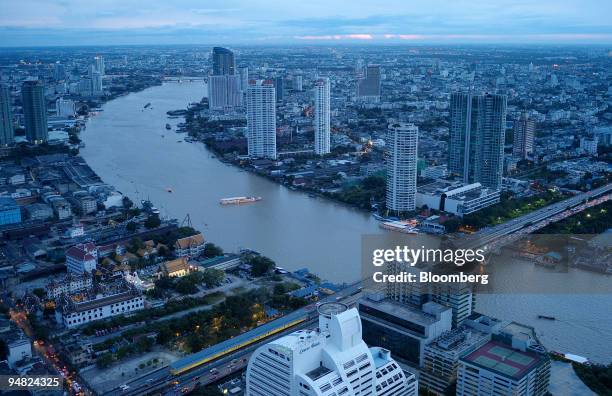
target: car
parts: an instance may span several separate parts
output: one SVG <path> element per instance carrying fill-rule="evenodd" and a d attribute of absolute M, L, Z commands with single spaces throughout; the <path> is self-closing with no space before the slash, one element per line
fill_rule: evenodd
<path fill-rule="evenodd" d="M 126 384 L 124 384 L 120 386 L 120 390 L 124 392 L 130 389 L 130 386 Z"/>

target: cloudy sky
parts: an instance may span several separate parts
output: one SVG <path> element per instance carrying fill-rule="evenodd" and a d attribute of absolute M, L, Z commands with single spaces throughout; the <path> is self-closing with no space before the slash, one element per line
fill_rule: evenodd
<path fill-rule="evenodd" d="M 105 0 L 0 0 L 0 46 L 106 45 L 123 44 L 243 44 L 360 43 L 574 43 L 612 44 L 612 0 L 374 0 L 368 1 L 346 0 Z"/>

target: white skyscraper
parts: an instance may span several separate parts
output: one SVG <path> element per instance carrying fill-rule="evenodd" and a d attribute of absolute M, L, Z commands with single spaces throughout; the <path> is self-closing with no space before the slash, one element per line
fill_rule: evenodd
<path fill-rule="evenodd" d="M 101 55 L 97 55 L 99 56 L 94 57 L 95 65 L 94 63 L 95 71 L 97 71 L 101 76 L 105 75 L 105 68 L 104 59 Z"/>
<path fill-rule="evenodd" d="M 389 125 L 386 142 L 387 156 L 387 173 L 386 204 L 388 209 L 397 212 L 402 212 L 413 211 L 415 208 L 415 203 L 417 172 L 417 155 L 418 127 L 412 124 L 404 123 L 397 123 Z"/>
<path fill-rule="evenodd" d="M 247 92 L 247 125 L 248 155 L 251 157 L 276 159 L 276 95 L 274 82 L 271 80 L 250 80 Z"/>
<path fill-rule="evenodd" d="M 353 396 L 358 395 L 383 396 L 417 396 L 418 385 L 413 374 L 406 375 L 396 362 L 392 359 L 388 350 L 381 348 L 368 348 L 362 338 L 362 327 L 358 312 L 355 308 L 349 309 L 346 305 L 336 302 L 319 305 L 319 328 L 315 330 L 300 330 L 259 347 L 251 357 L 248 365 L 246 377 L 246 396 L 327 396 L 334 395 Z"/>
<path fill-rule="evenodd" d="M 209 77 L 208 84 L 208 90 L 209 108 L 214 111 L 219 111 L 232 110 L 242 104 L 242 96 L 240 90 L 240 75 L 214 75 Z"/>
<path fill-rule="evenodd" d="M 315 108 L 314 141 L 314 147 L 316 155 L 323 155 L 330 152 L 330 83 L 328 78 L 321 78 L 316 80 L 314 86 Z"/>

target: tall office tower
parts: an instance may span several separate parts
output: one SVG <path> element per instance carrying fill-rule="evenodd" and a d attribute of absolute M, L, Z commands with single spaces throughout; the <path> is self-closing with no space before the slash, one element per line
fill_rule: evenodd
<path fill-rule="evenodd" d="M 492 94 L 476 95 L 469 93 L 452 93 L 451 98 L 451 105 L 450 112 L 451 116 L 449 150 L 449 171 L 462 177 L 465 183 L 480 182 L 483 186 L 497 190 L 501 189 L 503 169 L 507 99 L 505 95 Z"/>
<path fill-rule="evenodd" d="M 274 83 L 276 91 L 276 97 L 277 101 L 282 102 L 284 98 L 284 80 L 283 76 L 279 76 L 274 79 Z"/>
<path fill-rule="evenodd" d="M 417 155 L 418 127 L 412 124 L 402 123 L 397 123 L 389 125 L 386 142 L 387 158 L 387 174 L 386 201 L 387 209 L 396 212 L 406 212 L 415 210 L 415 204 L 417 173 Z"/>
<path fill-rule="evenodd" d="M 380 100 L 381 92 L 381 73 L 379 65 L 368 65 L 365 69 L 365 73 L 363 78 L 358 80 L 357 85 L 357 93 L 358 99 L 375 102 Z"/>
<path fill-rule="evenodd" d="M 390 351 L 377 347 L 369 348 L 362 339 L 362 324 L 357 310 L 340 303 L 333 302 L 321 304 L 318 308 L 319 314 L 319 328 L 315 330 L 300 330 L 259 347 L 249 359 L 246 376 L 246 396 L 322 396 L 337 395 L 352 396 L 356 395 L 385 396 L 417 396 L 418 386 L 414 374 L 407 376 L 390 355 Z"/>
<path fill-rule="evenodd" d="M 241 80 L 239 75 L 214 75 L 209 77 L 208 82 L 208 89 L 209 109 L 215 111 L 231 111 L 242 104 L 242 95 L 240 89 Z"/>
<path fill-rule="evenodd" d="M 501 330 L 499 334 L 492 335 L 492 340 L 484 345 L 459 359 L 458 375 L 456 389 L 456 396 L 505 395 L 528 396 L 540 396 L 548 394 L 548 389 L 550 378 L 550 358 L 545 348 L 539 344 L 535 336 L 533 328 L 513 322 Z"/>
<path fill-rule="evenodd" d="M 247 92 L 247 127 L 248 155 L 251 157 L 276 159 L 276 93 L 274 84 L 272 80 L 250 80 Z"/>
<path fill-rule="evenodd" d="M 29 142 L 36 144 L 42 143 L 48 141 L 47 109 L 46 102 L 44 95 L 44 86 L 42 82 L 38 80 L 28 80 L 23 83 L 21 90 L 24 116 L 26 133 L 26 137 Z"/>
<path fill-rule="evenodd" d="M 328 78 L 321 78 L 315 81 L 314 88 L 315 106 L 314 145 L 315 153 L 318 155 L 322 155 L 330 153 L 330 82 Z"/>
<path fill-rule="evenodd" d="M 526 159 L 532 157 L 534 146 L 535 122 L 529 115 L 527 112 L 522 112 L 520 118 L 516 120 L 514 125 L 513 148 L 513 157 L 520 159 Z"/>
<path fill-rule="evenodd" d="M 101 55 L 97 55 L 99 56 L 94 57 L 94 63 L 95 71 L 99 72 L 101 77 L 105 75 L 105 68 L 104 59 Z"/>
<path fill-rule="evenodd" d="M 249 71 L 248 67 L 242 67 L 239 69 L 240 83 L 240 89 L 243 93 L 247 91 L 249 79 Z"/>
<path fill-rule="evenodd" d="M 219 47 L 214 47 L 212 51 L 213 69 L 213 75 L 234 75 L 236 70 L 234 54 L 231 50 L 225 48 Z"/>
<path fill-rule="evenodd" d="M 54 80 L 56 81 L 60 81 L 65 80 L 66 76 L 65 68 L 64 65 L 59 62 L 56 62 L 53 66 L 53 70 Z"/>
<path fill-rule="evenodd" d="M 0 146 L 4 146 L 11 145 L 14 141 L 14 132 L 12 111 L 12 107 L 9 89 L 6 85 L 0 85 Z"/>
<path fill-rule="evenodd" d="M 303 76 L 301 75 L 295 75 L 294 80 L 294 84 L 293 89 L 297 91 L 302 91 L 303 89 Z"/>

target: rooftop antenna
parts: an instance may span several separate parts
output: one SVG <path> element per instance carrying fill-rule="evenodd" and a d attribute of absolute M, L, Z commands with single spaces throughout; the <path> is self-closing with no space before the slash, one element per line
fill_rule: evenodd
<path fill-rule="evenodd" d="M 187 226 L 188 227 L 193 228 L 192 225 L 189 213 L 187 213 L 184 219 L 183 219 L 181 223 L 181 227 Z"/>

